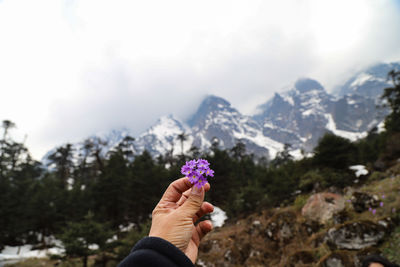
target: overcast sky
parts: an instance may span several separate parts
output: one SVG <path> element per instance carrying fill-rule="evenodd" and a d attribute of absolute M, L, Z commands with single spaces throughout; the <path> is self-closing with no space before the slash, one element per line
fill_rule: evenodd
<path fill-rule="evenodd" d="M 257 105 L 269 99 L 272 95 L 300 77 L 314 77 L 329 90 L 358 70 L 377 62 L 400 61 L 400 0 L 281 0 L 201 0 L 149 0 L 141 1 L 125 0 L 0 0 L 0 120 L 10 119 L 18 125 L 17 131 L 28 135 L 27 144 L 36 159 L 40 159 L 46 151 L 62 143 L 79 141 L 89 135 L 127 126 L 136 136 L 156 121 L 159 116 L 172 113 L 183 120 L 193 113 L 205 95 L 214 94 L 225 98 L 243 113 L 250 114 Z"/>

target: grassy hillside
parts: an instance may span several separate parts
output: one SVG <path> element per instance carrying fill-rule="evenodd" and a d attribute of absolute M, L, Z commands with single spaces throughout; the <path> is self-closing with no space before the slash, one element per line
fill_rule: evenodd
<path fill-rule="evenodd" d="M 379 173 L 372 173 L 364 184 L 359 186 L 350 186 L 343 189 L 343 196 L 346 201 L 344 210 L 334 216 L 323 225 L 303 217 L 301 211 L 309 195 L 299 195 L 291 205 L 270 209 L 264 209 L 245 218 L 237 221 L 232 221 L 227 225 L 212 232 L 203 240 L 200 250 L 197 266 L 334 266 L 328 264 L 334 259 L 342 262 L 343 266 L 357 266 L 362 257 L 369 254 L 382 254 L 391 260 L 400 263 L 400 257 L 398 253 L 400 249 L 400 229 L 398 222 L 400 203 L 400 162 L 385 172 Z M 370 223 L 379 225 L 386 223 L 388 227 L 384 227 L 384 236 L 375 245 L 367 245 L 361 249 L 345 249 L 337 248 L 326 239 L 330 229 L 345 229 L 350 226 L 358 225 L 362 228 L 353 231 L 365 231 L 361 233 L 365 235 L 371 234 L 371 229 L 367 227 Z M 378 207 L 360 212 L 355 212 L 352 196 L 357 192 L 361 192 L 378 198 Z"/>

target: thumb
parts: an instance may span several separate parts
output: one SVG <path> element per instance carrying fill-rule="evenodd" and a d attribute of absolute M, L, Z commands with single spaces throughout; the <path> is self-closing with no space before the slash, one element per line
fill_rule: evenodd
<path fill-rule="evenodd" d="M 191 218 L 198 212 L 204 200 L 204 195 L 205 195 L 203 187 L 201 187 L 193 186 L 191 191 L 188 197 L 184 203 L 180 208 L 183 213 L 187 216 Z"/>

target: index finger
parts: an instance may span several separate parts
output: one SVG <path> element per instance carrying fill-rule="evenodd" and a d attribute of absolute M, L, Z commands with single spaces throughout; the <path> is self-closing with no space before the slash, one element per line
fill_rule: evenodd
<path fill-rule="evenodd" d="M 192 187 L 192 185 L 188 179 L 189 178 L 185 177 L 177 180 L 176 180 L 170 184 L 163 195 L 161 199 L 161 201 L 165 201 L 172 202 L 176 203 L 181 197 L 183 193 Z"/>

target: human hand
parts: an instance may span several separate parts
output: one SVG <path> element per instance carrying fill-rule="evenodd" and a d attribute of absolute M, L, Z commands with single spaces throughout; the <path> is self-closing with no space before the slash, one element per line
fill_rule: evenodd
<path fill-rule="evenodd" d="M 199 242 L 212 228 L 212 223 L 208 220 L 200 222 L 195 226 L 196 221 L 204 215 L 213 211 L 213 206 L 207 202 L 203 202 L 205 193 L 211 188 L 208 183 L 200 188 L 193 186 L 186 177 L 177 180 L 170 184 L 159 202 L 153 211 L 152 216 L 152 223 L 149 236 L 158 237 L 162 238 L 168 241 L 184 252 L 194 264 L 197 258 Z"/>

